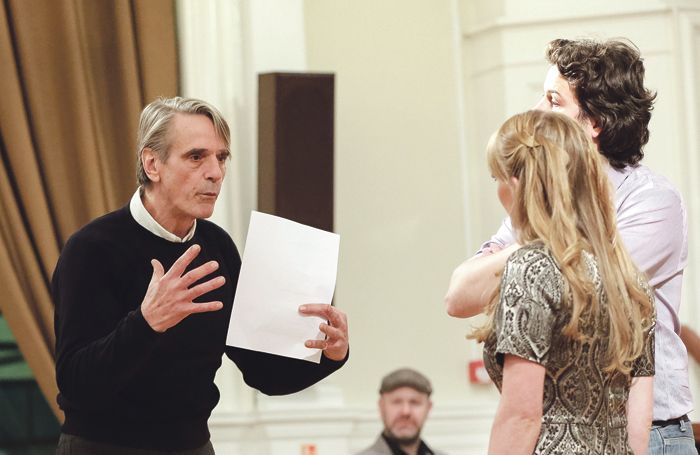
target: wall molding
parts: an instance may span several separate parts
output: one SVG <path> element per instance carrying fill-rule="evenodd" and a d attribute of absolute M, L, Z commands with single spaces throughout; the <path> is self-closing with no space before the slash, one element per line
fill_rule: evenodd
<path fill-rule="evenodd" d="M 213 443 L 217 452 L 235 455 L 252 453 L 262 455 L 286 455 L 300 453 L 303 444 L 312 444 L 316 446 L 319 454 L 351 455 L 370 445 L 380 434 L 382 427 L 377 408 L 373 406 L 255 411 L 240 413 L 219 413 L 211 418 L 209 423 Z M 485 452 L 496 407 L 496 403 L 487 402 L 474 406 L 434 406 L 422 435 L 429 445 L 454 455 Z"/>
<path fill-rule="evenodd" d="M 561 25 L 567 23 L 578 23 L 590 21 L 618 19 L 619 20 L 637 18 L 641 16 L 657 16 L 661 14 L 672 14 L 676 8 L 668 6 L 665 7 L 633 8 L 627 11 L 620 11 L 607 14 L 597 13 L 586 15 L 568 15 L 554 16 L 543 18 L 539 17 L 535 18 L 515 18 L 511 17 L 497 18 L 484 23 L 476 27 L 465 27 L 463 31 L 463 37 L 467 39 L 491 32 L 501 30 L 527 27 L 529 28 L 547 26 L 556 24 Z M 683 7 L 682 9 L 693 9 L 690 7 Z"/>

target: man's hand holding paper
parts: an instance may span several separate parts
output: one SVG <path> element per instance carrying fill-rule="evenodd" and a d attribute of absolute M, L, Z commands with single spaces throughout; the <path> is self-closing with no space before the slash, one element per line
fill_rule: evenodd
<path fill-rule="evenodd" d="M 347 318 L 345 313 L 328 304 L 307 304 L 299 308 L 300 313 L 307 315 L 315 315 L 326 319 L 328 323 L 321 323 L 319 329 L 327 336 L 327 340 L 308 340 L 304 343 L 307 348 L 314 348 L 323 350 L 325 356 L 333 360 L 338 361 L 344 359 L 347 354 L 348 348 L 348 335 Z"/>
<path fill-rule="evenodd" d="M 343 360 L 347 354 L 348 338 L 346 315 L 330 305 L 333 295 L 336 280 L 339 243 L 338 235 L 263 213 L 253 212 L 251 218 L 227 339 L 227 345 L 319 363 L 322 351 L 331 360 Z"/>

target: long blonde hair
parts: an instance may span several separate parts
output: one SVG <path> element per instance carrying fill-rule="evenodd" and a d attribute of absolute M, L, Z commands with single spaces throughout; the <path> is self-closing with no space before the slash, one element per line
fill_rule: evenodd
<path fill-rule="evenodd" d="M 634 264 L 620 238 L 616 225 L 616 213 L 612 198 L 613 191 L 601 157 L 588 135 L 576 121 L 555 112 L 530 111 L 510 118 L 491 138 L 487 150 L 489 168 L 494 177 L 511 185 L 513 192 L 512 220 L 517 227 L 516 236 L 520 244 L 542 241 L 560 265 L 564 279 L 565 296 L 569 296 L 571 318 L 563 333 L 576 340 L 582 337 L 579 328 L 580 321 L 596 322 L 600 308 L 594 286 L 586 270 L 582 252 L 586 250 L 595 255 L 608 300 L 609 336 L 604 369 L 629 374 L 634 360 L 643 352 L 646 334 L 652 323 L 654 308 L 645 290 L 646 280 Z M 484 341 L 491 327 L 500 291 L 496 290 L 486 310 L 488 322 L 473 332 L 472 337 Z M 518 184 L 511 184 L 512 176 L 518 179 Z"/>

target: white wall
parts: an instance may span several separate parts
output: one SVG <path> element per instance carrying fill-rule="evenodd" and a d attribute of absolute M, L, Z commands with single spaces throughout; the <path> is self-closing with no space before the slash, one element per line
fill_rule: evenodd
<path fill-rule="evenodd" d="M 457 51 L 460 43 L 454 39 L 452 3 L 448 0 L 385 2 L 370 0 L 337 1 L 306 0 L 305 9 L 308 70 L 336 73 L 336 175 L 335 226 L 342 239 L 336 302 L 339 307 L 348 313 L 351 331 L 351 361 L 335 377 L 348 403 L 374 405 L 381 377 L 393 369 L 408 365 L 425 372 L 433 380 L 436 403 L 466 403 L 474 394 L 466 381 L 466 366 L 470 353 L 465 339 L 466 323 L 447 317 L 443 301 L 451 272 L 467 255 L 460 153 L 461 124 Z"/>

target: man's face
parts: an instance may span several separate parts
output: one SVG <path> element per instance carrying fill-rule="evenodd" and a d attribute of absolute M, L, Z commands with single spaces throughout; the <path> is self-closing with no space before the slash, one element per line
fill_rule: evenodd
<path fill-rule="evenodd" d="M 153 163 L 154 173 L 149 173 L 153 188 L 157 193 L 161 212 L 178 225 L 190 225 L 197 218 L 207 218 L 211 216 L 226 172 L 226 160 L 229 154 L 226 144 L 217 135 L 211 120 L 203 115 L 190 115 L 176 114 L 171 125 L 174 138 L 168 159 L 164 162 L 155 157 Z"/>
<path fill-rule="evenodd" d="M 552 66 L 548 72 L 544 84 L 544 94 L 542 100 L 533 108 L 534 110 L 553 111 L 561 113 L 579 122 L 595 141 L 599 131 L 595 128 L 590 118 L 582 119 L 580 107 L 575 95 L 572 91 L 568 82 L 559 72 L 556 66 Z"/>
<path fill-rule="evenodd" d="M 385 427 L 384 433 L 395 439 L 401 444 L 407 445 L 417 441 L 420 436 L 420 432 L 424 423 L 427 418 L 432 405 L 427 394 L 422 393 L 410 387 L 401 387 L 393 391 L 382 395 L 379 400 L 379 408 Z"/>

